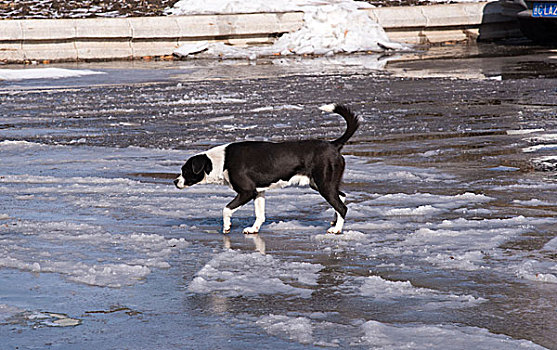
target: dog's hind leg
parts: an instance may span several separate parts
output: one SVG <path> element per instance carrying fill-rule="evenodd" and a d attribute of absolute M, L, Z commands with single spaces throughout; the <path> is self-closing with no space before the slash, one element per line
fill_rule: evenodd
<path fill-rule="evenodd" d="M 341 192 L 336 189 L 325 186 L 326 187 L 321 187 L 317 186 L 319 187 L 319 192 L 328 203 L 333 207 L 335 211 L 336 221 L 332 227 L 328 229 L 327 233 L 339 234 L 343 232 L 342 231 L 347 211 L 347 207 L 346 206 L 341 198 Z"/>
<path fill-rule="evenodd" d="M 335 211 L 335 224 L 326 232 L 330 233 L 339 234 L 343 232 L 342 231 L 347 211 L 347 208 L 344 202 L 346 195 L 339 190 L 345 163 L 343 158 L 339 156 L 337 159 L 332 162 L 324 164 L 316 168 L 312 175 L 313 182 L 312 187 L 316 188 L 323 198 L 332 206 Z"/>
<path fill-rule="evenodd" d="M 342 233 L 343 225 L 344 225 L 347 208 L 338 194 L 334 200 L 328 200 L 335 210 L 336 221 L 333 226 L 328 229 L 327 233 L 338 234 Z"/>
<path fill-rule="evenodd" d="M 256 219 L 253 226 L 245 228 L 243 231 L 244 234 L 253 234 L 258 233 L 261 227 L 265 220 L 265 191 L 260 191 L 262 192 L 258 192 L 256 197 L 254 200 L 255 213 Z"/>
<path fill-rule="evenodd" d="M 257 196 L 257 192 L 255 191 L 243 191 L 237 194 L 237 195 L 223 210 L 223 233 L 229 233 L 231 228 L 231 217 L 234 212 L 241 206 L 253 199 Z"/>
<path fill-rule="evenodd" d="M 344 192 L 340 191 L 339 192 L 339 196 L 341 201 L 344 203 L 346 202 L 346 194 Z M 334 218 L 332 222 L 331 220 L 331 226 L 336 226 L 336 224 L 338 220 L 338 214 L 335 210 Z"/>

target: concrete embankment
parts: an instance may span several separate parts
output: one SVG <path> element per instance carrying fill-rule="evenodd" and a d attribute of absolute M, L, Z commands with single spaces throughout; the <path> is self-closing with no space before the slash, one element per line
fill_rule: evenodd
<path fill-rule="evenodd" d="M 126 59 L 161 56 L 169 56 L 180 44 L 204 41 L 218 41 L 233 45 L 256 45 L 269 43 L 282 34 L 294 31 L 302 27 L 304 14 L 300 11 L 299 12 L 267 13 L 124 18 L 0 20 L 0 62 L 14 63 L 32 61 L 76 61 Z M 500 4 L 490 2 L 481 2 L 407 7 L 388 7 L 359 10 L 365 11 L 384 28 L 391 40 L 414 44 L 431 44 L 472 40 L 494 40 L 520 35 L 516 23 L 508 17 L 502 16 Z"/>

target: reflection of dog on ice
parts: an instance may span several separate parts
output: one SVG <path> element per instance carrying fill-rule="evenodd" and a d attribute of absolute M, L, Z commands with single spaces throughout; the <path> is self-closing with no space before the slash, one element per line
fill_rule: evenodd
<path fill-rule="evenodd" d="M 252 239 L 255 245 L 255 250 L 263 255 L 267 254 L 266 253 L 266 247 L 265 242 L 262 237 L 258 234 L 249 234 L 244 237 L 248 237 Z M 231 240 L 229 235 L 223 235 L 224 244 L 224 248 L 227 249 L 231 249 Z"/>
<path fill-rule="evenodd" d="M 252 226 L 244 229 L 243 233 L 257 233 L 265 220 L 265 190 L 290 186 L 309 186 L 319 192 L 322 196 L 335 210 L 335 218 L 328 232 L 338 234 L 342 232 L 347 210 L 344 203 L 346 195 L 339 190 L 346 162 L 339 151 L 359 127 L 359 120 L 346 106 L 335 104 L 319 107 L 324 111 L 337 113 L 345 119 L 347 127 L 343 135 L 332 141 L 326 141 L 313 139 L 275 143 L 271 142 L 253 141 L 238 142 L 219 146 L 189 158 L 182 167 L 181 173 L 174 182 L 180 190 L 198 183 L 227 184 L 238 194 L 223 210 L 223 233 L 229 233 L 231 228 L 231 215 L 242 205 L 254 200 L 256 221 Z"/>

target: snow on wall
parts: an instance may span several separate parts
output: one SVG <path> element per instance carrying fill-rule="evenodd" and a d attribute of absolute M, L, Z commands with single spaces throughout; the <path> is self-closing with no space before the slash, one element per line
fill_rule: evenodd
<path fill-rule="evenodd" d="M 167 10 L 168 14 L 177 15 L 219 13 L 240 13 L 304 11 L 304 26 L 296 32 L 284 34 L 273 45 L 266 47 L 241 48 L 228 46 L 221 43 L 211 44 L 209 42 L 183 45 L 174 52 L 179 56 L 186 56 L 205 51 L 206 55 L 223 58 L 247 58 L 254 59 L 261 56 L 282 55 L 302 55 L 306 54 L 323 55 L 331 55 L 337 53 L 349 53 L 365 51 L 383 51 L 387 49 L 404 49 L 404 45 L 390 41 L 382 27 L 375 22 L 364 12 L 358 9 L 370 7 L 367 3 L 348 0 L 332 0 L 318 1 L 306 0 L 288 1 L 284 0 L 271 2 L 257 1 L 253 2 L 227 1 L 213 1 L 183 0 L 175 4 L 173 8 Z"/>

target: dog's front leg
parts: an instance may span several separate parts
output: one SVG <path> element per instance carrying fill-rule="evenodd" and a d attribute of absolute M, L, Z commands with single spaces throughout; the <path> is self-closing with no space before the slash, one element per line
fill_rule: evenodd
<path fill-rule="evenodd" d="M 243 191 L 238 194 L 223 210 L 223 233 L 229 233 L 231 229 L 231 217 L 234 212 L 241 206 L 253 199 L 257 196 L 257 192 L 254 190 L 252 191 Z"/>
<path fill-rule="evenodd" d="M 265 220 L 265 192 L 264 191 L 260 192 L 259 191 L 254 201 L 255 213 L 256 219 L 253 226 L 245 228 L 243 231 L 244 234 L 253 234 L 258 233 L 261 227 Z"/>
<path fill-rule="evenodd" d="M 231 228 L 231 218 L 232 214 L 237 210 L 230 209 L 228 206 L 223 209 L 223 233 L 225 233 L 226 234 L 230 232 Z"/>

